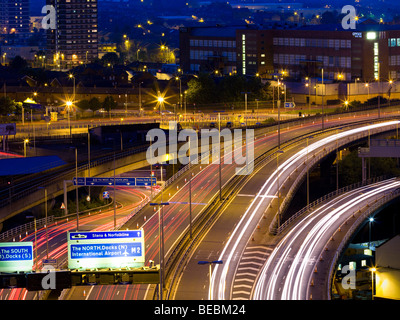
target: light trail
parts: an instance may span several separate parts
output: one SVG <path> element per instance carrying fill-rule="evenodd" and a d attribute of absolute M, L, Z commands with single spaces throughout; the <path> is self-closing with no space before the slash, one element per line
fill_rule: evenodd
<path fill-rule="evenodd" d="M 219 259 L 224 261 L 223 265 L 216 265 L 213 272 L 209 292 L 209 299 L 212 300 L 216 299 L 221 300 L 225 300 L 229 297 L 225 296 L 228 272 L 234 256 L 238 249 L 239 243 L 243 238 L 249 226 L 255 223 L 256 217 L 258 221 L 261 213 L 265 211 L 260 209 L 266 208 L 267 203 L 263 199 L 269 199 L 265 196 L 276 194 L 277 190 L 276 186 L 279 172 L 279 177 L 283 176 L 286 180 L 288 178 L 299 162 L 303 162 L 305 157 L 309 154 L 319 149 L 328 144 L 349 136 L 370 130 L 387 127 L 394 126 L 400 122 L 400 121 L 389 121 L 382 123 L 368 125 L 334 134 L 311 144 L 286 160 L 270 175 L 257 194 L 233 231 L 220 255 Z"/>
<path fill-rule="evenodd" d="M 330 237 L 346 219 L 350 216 L 364 204 L 388 192 L 400 187 L 400 181 L 391 178 L 390 180 L 359 188 L 327 203 L 319 208 L 314 212 L 292 228 L 288 234 L 280 242 L 276 247 L 262 269 L 254 291 L 254 299 L 265 300 L 272 300 L 276 299 L 287 300 L 303 300 L 307 299 L 307 291 L 309 282 L 314 268 L 314 264 L 310 264 L 315 256 L 319 256 Z M 278 274 L 285 275 L 284 286 L 277 291 L 276 287 L 282 282 L 283 277 Z M 290 251 L 294 249 L 297 251 L 292 261 L 290 257 Z M 289 267 L 287 261 L 291 261 Z M 278 297 L 281 291 L 281 298 Z"/>

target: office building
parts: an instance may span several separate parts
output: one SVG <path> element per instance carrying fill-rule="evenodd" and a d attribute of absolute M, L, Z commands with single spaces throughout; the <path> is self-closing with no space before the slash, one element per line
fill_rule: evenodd
<path fill-rule="evenodd" d="M 394 80 L 400 78 L 400 25 L 370 24 L 358 24 L 356 29 L 344 29 L 339 25 L 334 25 L 311 25 L 299 26 L 295 25 L 273 26 L 221 27 L 209 27 L 181 28 L 180 58 L 181 66 L 185 72 L 199 72 L 218 67 L 225 74 L 229 74 L 234 69 L 237 73 L 247 75 L 259 75 L 264 78 L 273 78 L 282 77 L 293 80 L 302 80 L 307 77 L 324 79 L 332 81 L 360 81 L 364 82 Z M 225 42 L 230 45 L 228 54 L 228 47 L 224 47 Z"/>

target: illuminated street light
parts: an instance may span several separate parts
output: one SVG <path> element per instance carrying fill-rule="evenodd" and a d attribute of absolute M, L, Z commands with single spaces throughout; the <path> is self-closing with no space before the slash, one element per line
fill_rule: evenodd
<path fill-rule="evenodd" d="M 212 264 L 223 264 L 223 261 L 219 260 L 214 260 L 216 261 L 198 261 L 198 264 L 201 265 L 209 265 L 209 296 L 211 296 L 211 290 L 212 268 Z"/>
<path fill-rule="evenodd" d="M 374 273 L 378 270 L 374 267 L 372 267 L 368 270 L 371 271 L 371 282 L 372 286 L 371 290 L 372 292 L 371 298 L 372 296 L 372 300 L 374 300 Z"/>
<path fill-rule="evenodd" d="M 72 101 L 67 101 L 66 104 L 68 115 L 68 124 L 70 131 L 70 139 L 72 135 L 71 129 L 70 118 L 70 111 L 72 107 L 73 103 Z"/>
<path fill-rule="evenodd" d="M 371 249 L 371 226 L 374 221 L 374 219 L 375 218 L 371 217 L 368 219 L 369 223 L 369 244 L 368 248 Z"/>
<path fill-rule="evenodd" d="M 28 141 L 30 140 L 26 139 L 24 141 L 24 157 L 26 157 L 26 144 L 30 142 Z"/>

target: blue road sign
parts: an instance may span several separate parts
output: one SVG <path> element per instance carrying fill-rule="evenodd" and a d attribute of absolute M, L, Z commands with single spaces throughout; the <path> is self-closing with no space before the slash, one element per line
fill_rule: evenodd
<path fill-rule="evenodd" d="M 42 262 L 43 264 L 47 264 L 56 265 L 57 263 L 57 259 L 43 259 Z"/>
<path fill-rule="evenodd" d="M 110 197 L 109 192 L 108 191 L 104 191 L 103 194 L 103 199 L 109 199 Z"/>
<path fill-rule="evenodd" d="M 141 178 L 136 178 L 136 186 L 145 186 L 156 185 L 156 177 L 139 177 Z"/>
<path fill-rule="evenodd" d="M 74 244 L 70 245 L 70 255 L 71 259 L 77 259 L 100 258 L 110 258 L 133 257 L 137 257 L 142 256 L 142 243 L 136 242 L 137 243 L 132 243 L 98 244 Z"/>
<path fill-rule="evenodd" d="M 78 177 L 77 180 L 74 176 L 73 181 L 73 185 L 88 186 L 114 186 L 114 177 Z M 156 177 L 131 178 L 121 177 L 115 177 L 115 186 L 145 186 L 156 185 Z"/>
<path fill-rule="evenodd" d="M 0 272 L 15 272 L 20 271 L 27 272 L 32 271 L 33 263 L 33 242 L 2 242 L 0 245 Z"/>
<path fill-rule="evenodd" d="M 73 180 L 73 184 L 75 185 L 79 185 L 84 186 L 86 184 L 85 179 L 87 178 L 78 177 L 78 178 L 77 180 L 74 176 Z M 75 181 L 78 180 L 78 183 Z"/>
<path fill-rule="evenodd" d="M 121 239 L 142 238 L 143 234 L 141 230 L 127 230 L 125 231 L 102 231 L 96 232 L 98 231 L 92 232 L 69 232 L 69 240 L 85 240 L 114 239 Z"/>
<path fill-rule="evenodd" d="M 16 247 L 0 247 L 0 261 L 17 261 L 32 260 L 33 255 L 32 252 L 32 246 L 20 246 Z"/>
<path fill-rule="evenodd" d="M 122 231 L 68 232 L 68 268 L 72 269 L 89 268 L 112 268 L 135 267 L 143 267 L 145 260 L 145 255 L 144 234 L 142 229 L 137 230 L 130 230 Z"/>

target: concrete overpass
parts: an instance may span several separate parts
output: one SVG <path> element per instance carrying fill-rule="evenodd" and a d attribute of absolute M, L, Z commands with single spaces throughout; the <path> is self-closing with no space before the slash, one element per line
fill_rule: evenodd
<path fill-rule="evenodd" d="M 261 270 L 253 297 L 255 299 L 325 300 L 330 300 L 332 286 L 337 285 L 333 281 L 341 256 L 358 229 L 367 223 L 369 217 L 373 216 L 379 211 L 400 195 L 400 181 L 397 177 L 391 179 L 365 184 L 360 184 L 351 186 L 317 200 L 297 213 L 295 218 L 281 230 L 280 240 Z M 270 277 L 270 273 L 274 273 L 275 277 Z"/>

